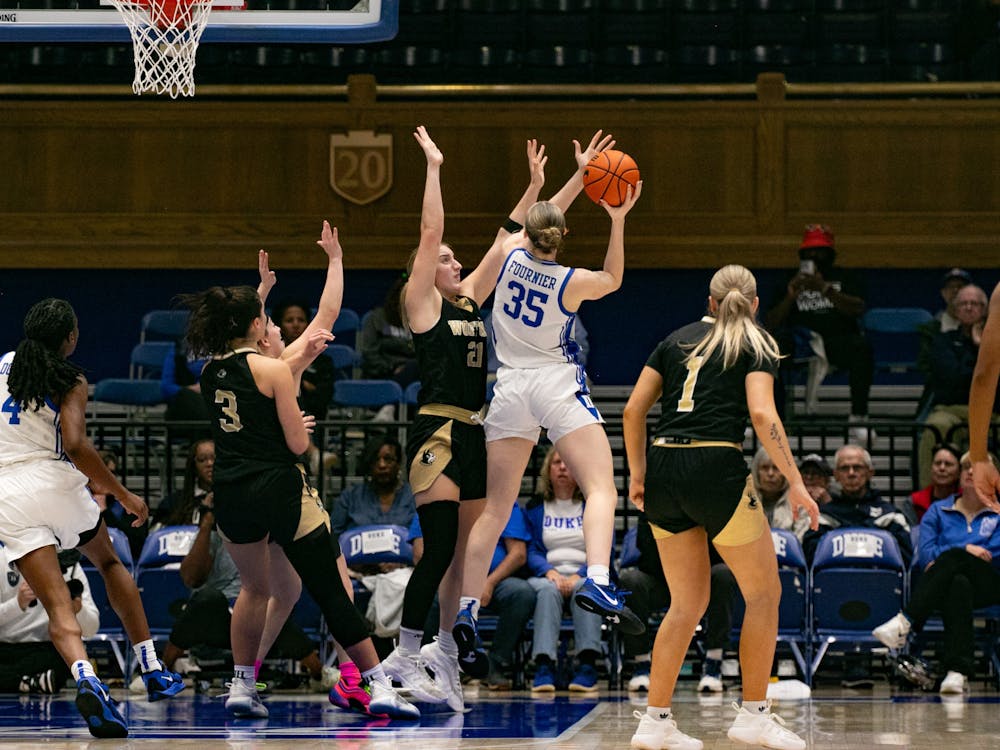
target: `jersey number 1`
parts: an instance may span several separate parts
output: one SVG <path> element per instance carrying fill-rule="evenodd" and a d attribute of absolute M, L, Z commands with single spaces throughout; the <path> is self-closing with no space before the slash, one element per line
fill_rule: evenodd
<path fill-rule="evenodd" d="M 698 356 L 687 359 L 686 366 L 688 373 L 683 384 L 681 396 L 677 403 L 677 412 L 682 413 L 692 412 L 694 408 L 694 401 L 693 396 L 699 372 L 704 360 L 704 356 Z"/>

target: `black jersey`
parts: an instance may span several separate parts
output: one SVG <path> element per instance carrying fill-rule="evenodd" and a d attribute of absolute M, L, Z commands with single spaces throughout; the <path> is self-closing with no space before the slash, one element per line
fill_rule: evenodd
<path fill-rule="evenodd" d="M 487 368 L 486 349 L 486 330 L 478 307 L 472 299 L 461 297 L 457 306 L 443 299 L 438 323 L 426 332 L 412 334 L 421 383 L 419 404 L 434 403 L 448 404 L 472 411 L 480 410 L 485 400 Z"/>
<path fill-rule="evenodd" d="M 225 358 L 210 360 L 201 374 L 201 392 L 210 415 L 216 454 L 213 477 L 215 483 L 231 481 L 257 473 L 269 468 L 294 464 L 298 459 L 288 448 L 278 416 L 274 399 L 260 394 L 247 360 L 248 355 L 257 353 L 250 349 L 243 349 Z"/>
<path fill-rule="evenodd" d="M 761 371 L 776 375 L 778 367 L 777 360 L 765 358 L 758 362 L 753 354 L 744 351 L 731 367 L 724 369 L 721 348 L 717 348 L 706 361 L 690 364 L 686 361 L 692 347 L 711 331 L 713 319 L 707 317 L 676 330 L 659 344 L 645 364 L 658 371 L 662 377 L 661 415 L 655 431 L 655 437 L 670 437 L 742 443 L 748 414 L 746 399 L 745 378 L 748 372 Z"/>

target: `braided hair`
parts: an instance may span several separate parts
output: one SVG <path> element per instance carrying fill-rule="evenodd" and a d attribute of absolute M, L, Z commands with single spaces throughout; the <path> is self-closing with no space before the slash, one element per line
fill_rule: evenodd
<path fill-rule="evenodd" d="M 15 403 L 21 408 L 37 411 L 49 397 L 61 398 L 78 383 L 83 370 L 60 354 L 60 350 L 67 337 L 76 329 L 77 320 L 74 310 L 66 300 L 46 298 L 32 306 L 25 317 L 23 325 L 25 338 L 18 344 L 8 379 L 8 388 Z"/>
<path fill-rule="evenodd" d="M 229 349 L 229 342 L 234 339 L 245 337 L 253 320 L 261 315 L 261 300 L 256 290 L 248 286 L 227 287 L 215 286 L 199 293 L 179 296 L 180 301 L 192 310 L 186 335 L 189 352 L 198 357 L 225 354 Z"/>

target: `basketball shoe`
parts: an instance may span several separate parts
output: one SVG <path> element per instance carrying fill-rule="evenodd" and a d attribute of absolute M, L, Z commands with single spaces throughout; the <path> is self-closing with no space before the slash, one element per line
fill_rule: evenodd
<path fill-rule="evenodd" d="M 446 697 L 431 679 L 424 667 L 420 653 L 410 653 L 397 646 L 382 663 L 383 670 L 390 679 L 398 683 L 409 692 L 409 697 L 417 701 L 440 704 L 446 703 Z"/>
<path fill-rule="evenodd" d="M 149 702 L 155 702 L 173 696 L 182 691 L 186 687 L 180 674 L 165 669 L 141 673 L 141 677 L 145 685 Z"/>
<path fill-rule="evenodd" d="M 329 692 L 329 699 L 331 703 L 343 709 L 355 711 L 363 714 L 370 715 L 369 705 L 371 700 L 371 695 L 360 674 L 355 670 L 342 670 L 338 681 Z"/>
<path fill-rule="evenodd" d="M 771 748 L 775 750 L 804 750 L 807 743 L 794 733 L 784 727 L 785 722 L 777 714 L 771 713 L 769 700 L 767 710 L 763 712 L 751 712 L 734 702 L 732 706 L 737 712 L 737 716 L 727 733 L 730 740 Z"/>
<path fill-rule="evenodd" d="M 436 637 L 434 642 L 424 645 L 420 651 L 424 664 L 432 671 L 434 683 L 445 696 L 448 707 L 453 711 L 460 712 L 464 711 L 464 701 L 457 659 L 450 657 L 442 651 Z"/>
<path fill-rule="evenodd" d="M 671 718 L 657 719 L 645 712 L 634 711 L 632 715 L 640 721 L 639 726 L 631 740 L 630 746 L 637 750 L 702 750 L 703 742 L 685 734 L 678 729 L 675 721 Z"/>
<path fill-rule="evenodd" d="M 377 681 L 372 681 L 368 686 L 371 696 L 368 710 L 373 715 L 393 719 L 420 720 L 420 712 L 418 708 L 407 701 L 391 686 Z"/>
<path fill-rule="evenodd" d="M 472 614 L 472 604 L 459 612 L 452 630 L 452 634 L 459 650 L 458 663 L 462 671 L 471 677 L 480 678 L 486 677 L 489 672 L 489 657 L 478 634 L 478 624 L 476 619 Z"/>
<path fill-rule="evenodd" d="M 225 703 L 226 708 L 235 718 L 267 718 L 269 714 L 268 710 L 261 701 L 258 692 L 256 683 L 252 680 L 243 679 L 234 677 L 228 685 L 229 693 Z"/>
<path fill-rule="evenodd" d="M 638 635 L 646 631 L 645 625 L 624 603 L 625 596 L 631 592 L 618 590 L 614 584 L 601 585 L 596 583 L 592 578 L 588 578 L 574 596 L 574 602 L 584 610 L 601 615 L 610 623 L 617 626 L 621 633 L 628 635 Z"/>
<path fill-rule="evenodd" d="M 116 702 L 111 698 L 108 688 L 96 677 L 84 677 L 78 681 L 75 703 L 79 712 L 86 722 L 90 733 L 96 738 L 125 738 L 128 734 L 127 725 L 119 710 Z"/>

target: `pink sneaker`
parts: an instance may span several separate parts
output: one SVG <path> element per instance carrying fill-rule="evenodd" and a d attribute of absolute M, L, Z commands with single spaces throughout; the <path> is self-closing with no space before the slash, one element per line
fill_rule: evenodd
<path fill-rule="evenodd" d="M 353 679 L 349 676 L 342 673 L 338 681 L 329 693 L 329 699 L 332 704 L 346 710 L 352 710 L 367 715 L 373 715 L 368 711 L 371 698 L 370 691 L 361 679 Z"/>

